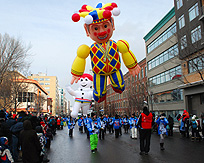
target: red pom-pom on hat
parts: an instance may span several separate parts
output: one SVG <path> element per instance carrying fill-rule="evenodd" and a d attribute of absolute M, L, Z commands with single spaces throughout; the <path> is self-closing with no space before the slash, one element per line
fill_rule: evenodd
<path fill-rule="evenodd" d="M 72 15 L 72 19 L 74 22 L 78 22 L 80 19 L 80 15 L 76 13 Z"/>
<path fill-rule="evenodd" d="M 110 11 L 108 10 L 107 10 L 103 12 L 103 16 L 106 20 L 107 19 L 111 18 L 111 14 L 112 15 Z"/>

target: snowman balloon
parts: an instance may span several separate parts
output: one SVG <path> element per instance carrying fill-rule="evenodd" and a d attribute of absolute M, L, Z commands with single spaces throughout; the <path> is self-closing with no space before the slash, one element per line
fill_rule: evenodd
<path fill-rule="evenodd" d="M 92 97 L 93 99 L 93 92 L 92 87 L 93 77 L 89 74 L 83 74 L 79 79 L 79 86 L 78 90 L 74 91 L 69 85 L 67 88 L 67 90 L 69 94 L 75 97 L 75 103 L 74 101 L 73 112 L 72 110 L 71 115 L 74 119 L 75 118 L 78 116 L 78 113 L 81 107 L 83 114 L 83 115 L 87 115 L 89 109 L 91 105 Z"/>

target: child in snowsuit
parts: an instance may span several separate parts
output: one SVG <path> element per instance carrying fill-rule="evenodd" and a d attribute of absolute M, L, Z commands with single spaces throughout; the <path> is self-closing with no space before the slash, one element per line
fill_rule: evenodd
<path fill-rule="evenodd" d="M 3 163 L 14 163 L 14 161 L 12 157 L 11 153 L 9 149 L 8 142 L 8 138 L 6 137 L 1 137 L 0 140 L 0 162 Z"/>
<path fill-rule="evenodd" d="M 92 113 L 92 120 L 90 117 L 87 124 L 87 128 L 89 132 L 90 138 L 90 140 L 91 152 L 94 153 L 97 151 L 98 137 L 98 135 L 100 127 L 100 122 L 96 119 L 96 115 Z"/>

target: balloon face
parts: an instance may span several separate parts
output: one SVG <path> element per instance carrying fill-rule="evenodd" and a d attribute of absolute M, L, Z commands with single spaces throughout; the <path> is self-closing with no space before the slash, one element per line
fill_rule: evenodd
<path fill-rule="evenodd" d="M 80 78 L 79 80 L 79 84 L 80 88 L 91 88 L 92 86 L 92 81 L 90 80 L 86 77 L 84 78 Z"/>
<path fill-rule="evenodd" d="M 88 31 L 87 35 L 93 40 L 97 42 L 97 43 L 101 43 L 106 42 L 111 38 L 114 30 L 114 24 L 109 21 L 105 21 L 105 22 L 94 24 L 89 25 L 88 28 L 89 28 Z"/>

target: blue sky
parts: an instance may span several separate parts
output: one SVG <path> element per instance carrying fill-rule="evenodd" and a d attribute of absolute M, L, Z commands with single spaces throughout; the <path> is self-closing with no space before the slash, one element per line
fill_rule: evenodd
<path fill-rule="evenodd" d="M 82 5 L 86 4 L 95 7 L 100 2 L 105 3 L 116 2 L 121 12 L 121 13 L 118 17 L 114 17 L 116 30 L 111 38 L 115 40 L 124 39 L 128 41 L 130 45 L 130 48 L 136 56 L 139 62 L 145 57 L 145 43 L 143 38 L 163 17 L 173 6 L 173 0 L 119 0 L 111 1 L 105 0 L 101 1 L 89 0 L 83 1 L 85 0 L 0 0 L 0 30 L 1 34 L 7 33 L 11 36 L 21 39 L 26 45 L 32 45 L 31 51 L 32 57 L 28 58 L 32 61 L 30 71 L 34 74 L 47 71 L 47 75 L 52 76 L 57 76 L 58 78 L 60 87 L 65 87 L 65 85 L 69 84 L 71 79 L 71 66 L 76 54 L 77 48 L 82 44 L 90 45 L 93 41 L 86 36 L 83 26 L 84 22 L 83 18 L 75 24 L 71 19 L 72 14 L 79 10 Z M 86 73 L 91 69 L 90 62 L 90 58 L 87 58 Z M 124 74 L 128 71 L 122 64 L 122 69 Z M 77 83 L 73 87 L 77 88 Z"/>

